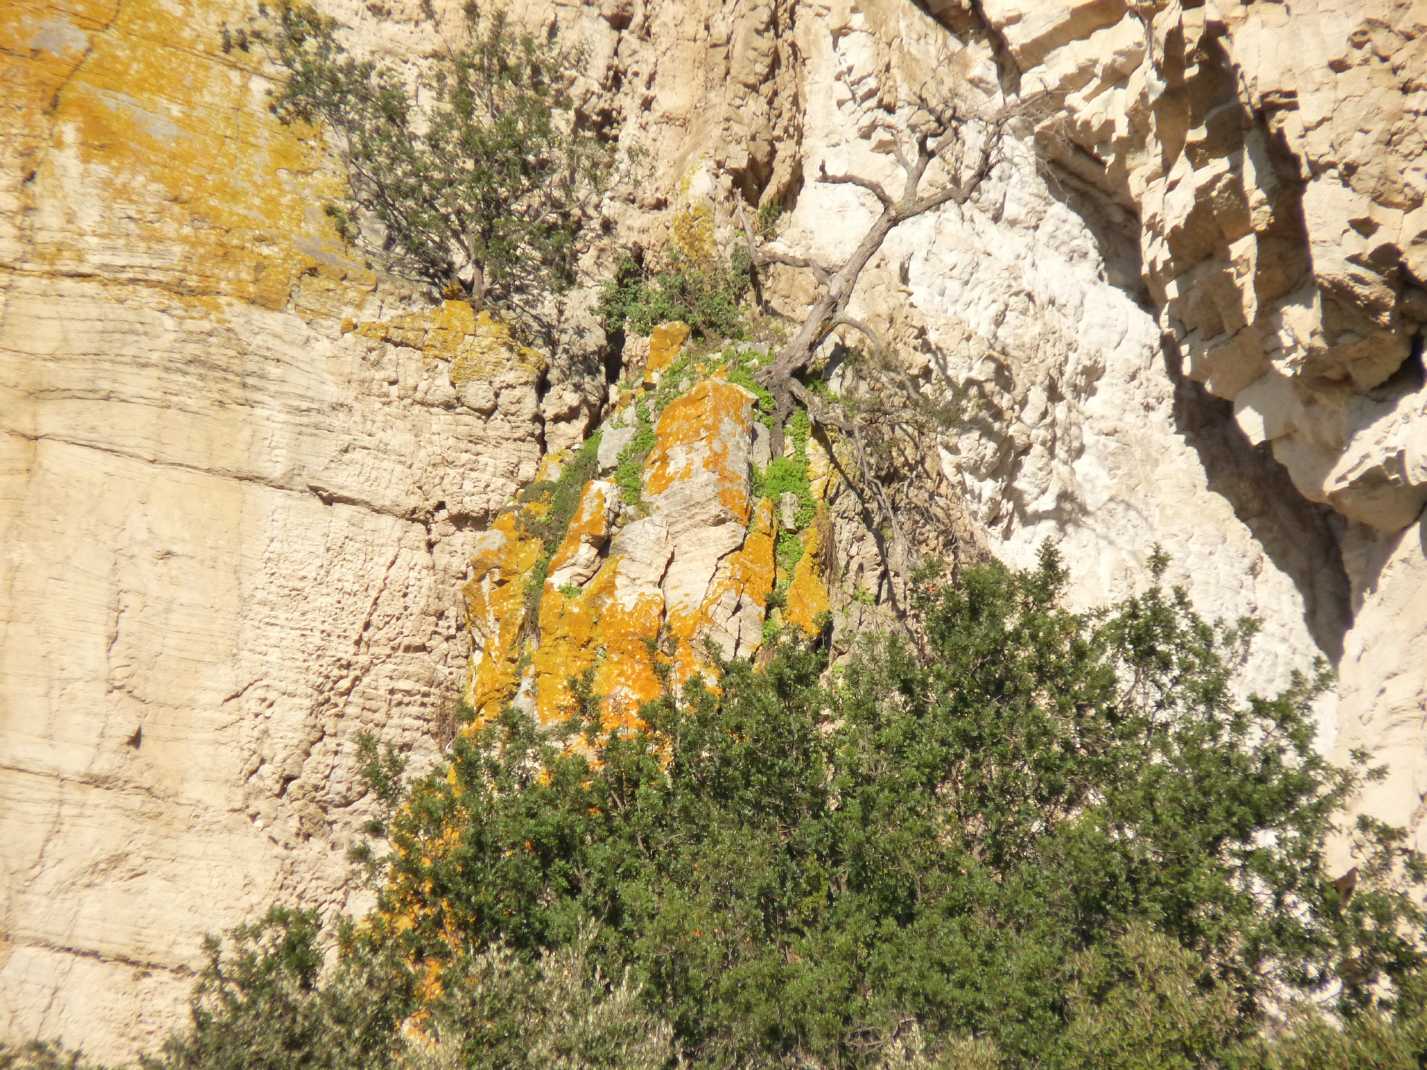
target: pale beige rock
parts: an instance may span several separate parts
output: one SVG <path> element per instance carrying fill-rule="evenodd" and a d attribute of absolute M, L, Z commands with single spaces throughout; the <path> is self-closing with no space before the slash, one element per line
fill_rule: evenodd
<path fill-rule="evenodd" d="M 435 755 L 434 718 L 458 691 L 465 660 L 459 588 L 476 529 L 536 470 L 541 430 L 536 373 L 514 360 L 483 398 L 457 389 L 441 355 L 344 332 L 342 320 L 397 314 L 374 297 L 371 276 L 347 259 L 318 210 L 324 181 L 309 151 L 264 113 L 262 87 L 218 49 L 222 4 L 180 12 L 165 4 L 54 5 L 27 1 L 0 11 L 0 37 L 29 44 L 1 60 L 0 82 L 20 90 L 0 118 L 0 616 L 0 1014 L 0 1036 L 63 1038 L 107 1059 L 130 1055 L 176 1026 L 204 934 L 249 918 L 270 901 L 300 902 L 330 912 L 348 903 L 352 888 L 345 853 L 365 810 L 353 738 L 368 729 L 410 751 L 419 764 Z"/>
<path fill-rule="evenodd" d="M 1423 651 L 1427 646 L 1427 530 L 1420 522 L 1396 534 L 1386 536 L 1366 528 L 1352 531 L 1345 547 L 1355 581 L 1356 618 L 1348 635 L 1340 668 L 1339 737 L 1335 756 L 1343 760 L 1355 748 L 1366 749 L 1387 772 L 1385 780 L 1366 785 L 1360 805 L 1364 812 L 1410 827 L 1416 848 L 1427 849 L 1427 707 L 1424 703 Z"/>
<path fill-rule="evenodd" d="M 0 14 L 15 95 L 0 105 L 0 766 L 0 1034 L 57 1034 L 106 1055 L 128 1054 L 172 1023 L 202 932 L 238 921 L 276 895 L 332 909 L 349 900 L 342 850 L 362 811 L 350 741 L 364 727 L 429 754 L 429 713 L 452 692 L 466 662 L 457 593 L 468 556 L 506 537 L 477 531 L 534 474 L 540 451 L 577 442 L 601 400 L 574 377 L 542 394 L 529 368 L 456 379 L 432 353 L 342 329 L 342 320 L 391 322 L 403 312 L 333 238 L 318 208 L 332 173 L 267 117 L 254 57 L 215 53 L 226 4 L 16 2 Z M 1406 357 L 1427 314 L 1427 154 L 1423 150 L 1424 5 L 1403 0 L 1128 4 L 1117 0 L 937 0 L 937 22 L 904 0 L 720 3 L 709 0 L 548 0 L 519 10 L 533 25 L 555 20 L 590 51 L 577 93 L 587 110 L 622 120 L 622 144 L 644 146 L 652 165 L 608 198 L 619 237 L 658 250 L 673 212 L 712 200 L 724 249 L 735 239 L 734 198 L 790 207 L 779 240 L 790 253 L 842 257 L 876 209 L 865 191 L 817 182 L 820 165 L 892 181 L 897 168 L 872 119 L 901 86 L 974 93 L 987 107 L 1050 90 L 1055 106 L 1017 132 L 981 197 L 903 226 L 866 271 L 853 308 L 895 342 L 909 376 L 928 397 L 965 392 L 963 422 L 918 445 L 1000 557 L 1028 565 L 1043 538 L 1057 538 L 1074 572 L 1077 605 L 1126 592 L 1155 541 L 1201 606 L 1215 615 L 1261 614 L 1267 627 L 1248 683 L 1271 689 L 1320 650 L 1341 660 L 1340 709 L 1322 708 L 1324 747 L 1375 746 L 1393 774 L 1364 804 L 1380 816 L 1421 823 L 1424 549 L 1414 518 L 1424 499 L 1423 389 Z M 614 595 L 629 613 L 649 602 L 698 610 L 727 652 L 754 649 L 763 611 L 719 586 L 748 519 L 676 484 L 550 581 L 579 584 L 591 565 L 618 558 Z M 358 0 L 332 1 L 357 43 L 416 58 L 430 43 L 410 0 L 379 21 Z M 794 315 L 807 303 L 809 280 L 781 271 L 767 278 L 769 299 Z M 739 471 L 767 462 L 767 437 L 741 424 L 728 439 Z M 849 588 L 881 591 L 876 559 L 848 554 L 842 575 Z M 612 471 L 621 442 L 608 431 L 598 464 Z M 585 266 L 604 271 L 615 250 L 597 246 Z"/>
<path fill-rule="evenodd" d="M 1143 563 L 1153 543 L 1160 542 L 1175 560 L 1173 575 L 1213 614 L 1264 616 L 1267 632 L 1249 672 L 1256 687 L 1275 687 L 1341 638 L 1347 596 L 1331 530 L 1313 510 L 1296 501 L 1292 487 L 1221 425 L 1228 410 L 1170 379 L 1156 318 L 1135 300 L 1136 239 L 1094 203 L 1036 175 L 1029 145 L 1014 139 L 987 192 L 963 213 L 950 208 L 899 227 L 864 276 L 853 311 L 881 328 L 909 359 L 909 371 L 928 393 L 956 390 L 967 396 L 962 425 L 926 448 L 939 450 L 947 477 L 987 532 L 992 552 L 1018 565 L 1030 565 L 1042 540 L 1056 539 L 1072 569 L 1079 604 L 1100 602 L 1144 583 Z M 921 15 L 890 4 L 880 17 L 846 13 L 844 28 L 821 39 L 811 31 L 803 47 L 810 84 L 804 127 L 808 174 L 845 169 L 892 183 L 898 173 L 886 150 L 859 138 L 858 105 L 832 89 L 857 64 L 881 57 L 901 71 L 899 48 L 943 49 L 944 92 L 961 71 L 981 71 L 995 59 L 985 40 L 964 44 L 930 37 Z M 781 240 L 793 250 L 837 262 L 861 236 L 877 205 L 863 190 L 808 182 Z M 1331 704 L 1321 710 L 1325 740 L 1334 731 Z M 1052 25 L 1038 34 L 1048 41 L 1062 30 Z"/>
<path fill-rule="evenodd" d="M 1064 170 L 1136 214 L 1142 270 L 1162 328 L 1177 341 L 1187 374 L 1234 402 L 1236 420 L 1252 443 L 1268 443 L 1299 492 L 1355 523 L 1341 554 L 1358 602 L 1340 670 L 1345 745 L 1377 747 L 1393 774 L 1363 801 L 1370 813 L 1417 826 L 1422 821 L 1420 772 L 1427 679 L 1417 642 L 1423 554 L 1414 533 L 1427 495 L 1423 456 L 1427 409 L 1421 365 L 1427 232 L 1422 76 L 1427 67 L 1427 6 L 1417 0 L 1316 0 L 1290 4 L 1212 0 L 1204 5 L 1107 3 L 1059 5 L 1054 12 L 1027 0 L 986 0 L 979 9 L 1015 64 L 1021 95 L 1049 92 L 1056 103 L 1038 129 L 1041 144 Z"/>
<path fill-rule="evenodd" d="M 618 492 L 612 483 L 593 479 L 586 487 L 571 527 L 581 535 L 575 548 L 559 567 L 552 569 L 546 581 L 548 585 L 558 588 L 569 585 L 582 586 L 595 574 L 603 560 L 602 553 L 609 540 L 607 533 L 614 519 L 619 503 Z"/>

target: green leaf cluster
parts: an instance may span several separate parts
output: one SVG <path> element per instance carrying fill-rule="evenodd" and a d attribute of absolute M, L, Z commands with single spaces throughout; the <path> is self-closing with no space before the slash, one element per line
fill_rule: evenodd
<path fill-rule="evenodd" d="M 619 490 L 623 501 L 632 507 L 639 507 L 642 503 L 644 462 L 656 443 L 653 421 L 646 400 L 640 397 L 633 405 L 635 424 L 634 434 L 621 450 L 616 460 L 613 481 Z"/>
<path fill-rule="evenodd" d="M 766 346 L 736 346 L 727 356 L 725 374 L 729 381 L 750 391 L 755 397 L 755 419 L 770 427 L 776 406 L 773 395 L 757 378 L 758 371 L 767 364 L 770 358 L 770 349 Z"/>
<path fill-rule="evenodd" d="M 738 250 L 725 261 L 699 262 L 675 250 L 670 252 L 666 265 L 656 271 L 648 271 L 632 257 L 625 257 L 617 267 L 614 278 L 606 284 L 600 296 L 599 313 L 606 332 L 612 335 L 625 330 L 647 336 L 657 324 L 677 320 L 688 324 L 696 337 L 718 339 L 744 338 L 749 326 L 741 304 L 751 285 L 751 271 L 746 252 Z"/>
<path fill-rule="evenodd" d="M 520 512 L 520 524 L 525 533 L 539 538 L 542 545 L 541 556 L 525 578 L 524 599 L 527 622 L 538 618 L 539 608 L 552 559 L 579 508 L 585 487 L 597 471 L 597 457 L 601 434 L 597 431 L 583 442 L 579 448 L 565 461 L 554 480 L 541 480 L 531 484 L 521 495 L 521 500 L 526 504 L 536 503 L 544 506 L 543 513 L 527 509 Z"/>
<path fill-rule="evenodd" d="M 526 533 L 540 538 L 546 555 L 552 555 L 559 546 L 578 510 L 585 487 L 597 471 L 601 432 L 595 431 L 563 463 L 555 479 L 533 482 L 521 495 L 522 502 L 541 503 L 545 506 L 544 514 L 537 516 L 528 511 L 522 511 L 522 526 Z"/>
<path fill-rule="evenodd" d="M 541 299 L 574 283 L 578 240 L 596 218 L 599 198 L 610 180 L 613 156 L 607 139 L 573 113 L 567 86 L 583 64 L 581 53 L 550 38 L 516 30 L 499 10 L 486 13 L 467 3 L 461 42 L 445 42 L 413 82 L 408 71 L 385 59 L 354 56 L 342 43 L 339 24 L 305 4 L 286 1 L 264 14 L 243 39 L 264 41 L 286 76 L 273 95 L 272 110 L 282 121 L 316 123 L 329 135 L 347 170 L 347 196 L 327 209 L 342 234 L 395 274 L 428 284 L 435 291 L 498 307 L 519 319 L 534 316 Z"/>
<path fill-rule="evenodd" d="M 1158 586 L 1098 614 L 1076 615 L 1059 607 L 1066 574 L 1050 552 L 1032 572 L 970 568 L 957 584 L 923 584 L 916 611 L 924 650 L 889 637 L 869 644 L 828 681 L 818 653 L 783 643 L 765 668 L 724 665 L 718 692 L 695 685 L 646 709 L 647 731 L 603 734 L 592 708 L 577 750 L 514 715 L 455 745 L 453 776 L 422 780 L 394 831 L 394 878 L 385 903 L 434 903 L 477 946 L 498 940 L 528 954 L 569 943 L 592 924 L 591 956 L 608 972 L 630 970 L 695 1065 L 874 1066 L 899 1023 L 911 1021 L 937 1042 L 979 1037 L 1003 1067 L 1252 1065 L 1254 1041 L 1283 992 L 1337 992 L 1336 1005 L 1352 1020 L 1393 1011 L 1397 991 L 1421 971 L 1420 914 L 1408 892 L 1421 868 L 1394 832 L 1366 821 L 1357 828 L 1363 879 L 1347 902 L 1335 892 L 1322 847 L 1363 772 L 1333 767 L 1314 751 L 1311 704 L 1322 682 L 1301 680 L 1279 697 L 1236 700 L 1230 682 L 1240 631 L 1200 620 L 1181 593 Z M 446 945 L 432 913 L 398 937 L 408 956 L 441 956 Z M 421 849 L 443 836 L 460 838 L 434 861 Z"/>
<path fill-rule="evenodd" d="M 811 420 L 805 409 L 797 408 L 789 418 L 786 438 L 792 447 L 791 453 L 772 459 L 766 468 L 753 472 L 755 495 L 771 499 L 777 506 L 783 494 L 792 493 L 797 499 L 798 504 L 794 519 L 794 531 L 780 531 L 775 544 L 775 558 L 780 581 L 771 601 L 780 605 L 793 571 L 805 552 L 804 544 L 800 535 L 815 518 L 816 506 L 811 490 L 808 448 L 811 431 Z"/>

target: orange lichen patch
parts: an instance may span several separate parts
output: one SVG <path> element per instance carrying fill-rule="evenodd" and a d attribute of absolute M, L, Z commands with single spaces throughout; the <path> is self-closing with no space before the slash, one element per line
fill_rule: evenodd
<path fill-rule="evenodd" d="M 681 321 L 673 321 L 656 326 L 650 335 L 649 352 L 645 368 L 645 380 L 651 385 L 656 382 L 660 374 L 670 366 L 677 357 L 690 336 L 691 328 Z"/>
<path fill-rule="evenodd" d="M 774 587 L 776 571 L 774 505 L 766 499 L 757 503 L 743 545 L 726 559 L 717 572 L 702 605 L 692 611 L 670 611 L 663 632 L 672 651 L 670 660 L 671 678 L 677 684 L 685 683 L 696 674 L 712 668 L 704 648 L 703 638 L 712 622 L 742 608 L 748 601 L 763 609 Z"/>
<path fill-rule="evenodd" d="M 525 618 L 525 583 L 544 551 L 539 539 L 522 534 L 515 513 L 505 513 L 496 520 L 483 548 L 471 559 L 472 575 L 464 588 L 467 622 L 476 646 L 465 698 L 476 714 L 473 724 L 479 724 L 498 714 L 515 695 L 520 679 L 521 630 Z"/>
<path fill-rule="evenodd" d="M 741 387 L 720 380 L 705 380 L 666 407 L 655 428 L 656 441 L 644 468 L 644 490 L 649 495 L 660 495 L 676 483 L 693 477 L 698 463 L 716 478 L 718 500 L 731 515 L 746 526 L 750 517 L 748 474 L 743 466 L 731 464 L 730 436 L 751 436 L 753 396 Z"/>
<path fill-rule="evenodd" d="M 803 535 L 804 552 L 795 567 L 787 593 L 784 619 L 811 635 L 818 631 L 817 618 L 829 610 L 829 596 L 821 575 L 822 564 L 821 523 L 814 522 Z"/>
<path fill-rule="evenodd" d="M 612 564 L 608 561 L 587 586 L 574 596 L 548 581 L 541 600 L 539 617 L 540 641 L 531 658 L 537 717 L 544 723 L 573 717 L 578 710 L 570 684 L 592 667 L 599 652 L 599 636 L 605 629 L 601 613 L 612 599 L 614 576 Z M 606 488 L 596 482 L 586 485 L 578 510 L 550 562 L 551 575 L 575 557 L 583 544 L 602 545 L 608 534 Z"/>
<path fill-rule="evenodd" d="M 599 638 L 603 648 L 603 656 L 597 661 L 594 682 L 595 691 L 604 699 L 603 722 L 610 729 L 642 727 L 638 713 L 644 703 L 656 699 L 663 693 L 664 685 L 658 670 L 659 658 L 656 649 L 664 623 L 664 606 L 662 597 L 652 593 L 636 599 L 628 607 L 616 598 L 610 598 L 601 614 Z"/>
<path fill-rule="evenodd" d="M 49 140 L 50 114 L 58 93 L 88 55 L 94 33 L 102 31 L 113 18 L 120 0 L 72 0 L 62 5 L 44 0 L 11 0 L 0 9 L 0 85 L 6 88 L 0 99 L 0 154 L 16 172 L 0 180 L 19 180 L 33 170 L 39 149 Z"/>
<path fill-rule="evenodd" d="M 578 708 L 571 684 L 592 667 L 597 654 L 597 635 L 601 604 L 598 576 L 588 589 L 572 599 L 548 584 L 542 596 L 539 615 L 540 641 L 531 658 L 536 716 L 542 724 L 568 719 L 576 715 Z"/>
<path fill-rule="evenodd" d="M 606 486 L 597 482 L 591 482 L 584 487 L 579 506 L 561 542 L 552 557 L 549 570 L 552 575 L 572 560 L 582 545 L 602 546 L 609 534 L 608 512 L 609 504 Z"/>
<path fill-rule="evenodd" d="M 534 378 L 545 371 L 546 360 L 538 351 L 517 344 L 509 327 L 483 310 L 477 314 L 467 301 L 447 300 L 433 309 L 401 315 L 390 320 L 351 325 L 352 329 L 364 337 L 419 350 L 428 357 L 449 362 L 451 382 L 456 385 L 473 380 L 489 380 L 512 368 L 521 369 Z"/>
<path fill-rule="evenodd" d="M 750 600 L 761 607 L 765 606 L 775 584 L 776 560 L 775 553 L 774 508 L 771 500 L 763 499 L 755 507 L 752 524 L 743 547 L 730 558 L 728 575 L 724 588 Z"/>
<path fill-rule="evenodd" d="M 653 646 L 663 622 L 663 599 L 656 595 L 644 596 L 628 607 L 616 595 L 619 557 L 606 559 L 600 570 L 578 596 L 568 597 L 557 589 L 547 587 L 541 604 L 539 645 L 532 657 L 536 711 L 542 724 L 567 719 L 578 713 L 571 682 L 593 669 L 592 692 L 603 700 L 605 727 L 613 728 L 637 724 L 638 707 L 662 693 Z"/>
<path fill-rule="evenodd" d="M 706 605 L 691 611 L 670 611 L 664 625 L 664 634 L 671 651 L 669 659 L 670 679 L 673 684 L 681 686 L 696 674 L 708 667 L 708 659 L 699 638 L 704 632 L 709 622 L 709 617 Z"/>
<path fill-rule="evenodd" d="M 252 57 L 221 52 L 221 26 L 243 12 L 210 0 L 127 0 L 107 6 L 107 21 L 95 26 L 103 8 L 81 5 L 82 17 L 56 3 L 45 6 L 36 31 L 35 4 L 19 16 L 38 67 L 33 80 L 43 86 L 76 51 L 66 45 L 54 54 L 42 42 L 76 37 L 66 25 L 87 36 L 81 60 L 53 91 L 45 107 L 47 126 L 31 185 L 33 202 L 44 207 L 44 225 L 38 226 L 32 256 L 54 270 L 92 266 L 95 258 L 122 248 L 127 272 L 182 295 L 229 296 L 271 308 L 285 307 L 297 277 L 315 271 L 368 288 L 373 276 L 351 258 L 320 206 L 340 191 L 340 176 L 324 164 L 314 131 L 280 125 L 266 110 Z"/>

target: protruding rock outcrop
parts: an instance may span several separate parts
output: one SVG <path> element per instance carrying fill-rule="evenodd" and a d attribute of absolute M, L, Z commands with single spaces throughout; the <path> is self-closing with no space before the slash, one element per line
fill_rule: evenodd
<path fill-rule="evenodd" d="M 465 592 L 473 649 L 467 700 L 478 718 L 491 717 L 512 702 L 546 722 L 576 714 L 572 683 L 587 676 L 610 724 L 635 717 L 643 704 L 707 666 L 709 643 L 724 657 L 752 657 L 780 618 L 812 633 L 821 627 L 829 596 L 818 566 L 817 527 L 800 507 L 786 521 L 776 516 L 778 503 L 759 489 L 770 463 L 767 429 L 756 393 L 728 379 L 728 373 L 763 354 L 735 346 L 702 357 L 682 349 L 688 329 L 670 324 L 655 330 L 642 382 L 596 435 L 576 450 L 551 456 L 520 504 L 500 516 L 479 543 Z M 783 465 L 801 466 L 807 501 L 827 477 L 810 479 L 806 440 L 792 444 Z"/>
<path fill-rule="evenodd" d="M 1420 364 L 1398 374 L 1420 343 L 1427 306 L 1427 178 L 1421 166 L 1423 109 L 1413 88 L 1427 60 L 1427 17 L 1418 3 L 1328 0 L 1299 4 L 1237 2 L 1138 4 L 1117 0 L 1044 5 L 1017 0 L 987 0 L 980 10 L 1004 47 L 1021 98 L 1047 93 L 1053 103 L 1037 134 L 1058 166 L 1128 207 L 1139 219 L 1143 279 L 1191 377 L 1235 404 L 1236 417 L 1253 443 L 1268 442 L 1303 494 L 1379 531 L 1396 532 L 1414 520 L 1427 500 L 1427 465 L 1418 418 L 1426 402 Z"/>
<path fill-rule="evenodd" d="M 1267 445 L 1302 495 L 1343 517 L 1341 544 L 1356 616 L 1344 642 L 1338 747 L 1374 750 L 1393 772 L 1363 803 L 1377 816 L 1420 826 L 1427 797 L 1427 755 L 1420 728 L 1427 698 L 1420 646 L 1427 629 L 1421 514 L 1427 499 L 1427 393 L 1422 364 L 1427 299 L 1427 173 L 1423 166 L 1424 104 L 1419 87 L 1427 61 L 1427 8 L 1409 0 L 1309 0 L 1303 3 L 1250 3 L 1232 0 L 1146 4 L 1101 0 L 1048 5 L 1022 0 L 985 0 L 976 10 L 1001 50 L 1002 76 L 1022 98 L 1046 92 L 1054 103 L 1037 129 L 1037 142 L 1072 186 L 1123 206 L 1136 221 L 1141 276 L 1170 345 L 1188 376 L 1233 403 L 1234 418 L 1251 445 Z M 948 21 L 970 18 L 968 5 L 943 4 Z"/>

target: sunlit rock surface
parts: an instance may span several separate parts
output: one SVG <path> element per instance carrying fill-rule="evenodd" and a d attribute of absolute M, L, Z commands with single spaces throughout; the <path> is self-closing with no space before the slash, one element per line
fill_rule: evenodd
<path fill-rule="evenodd" d="M 769 460 L 754 397 L 711 364 L 654 402 L 661 378 L 690 354 L 677 328 L 631 344 L 590 458 L 580 447 L 605 380 L 554 382 L 551 362 L 459 303 L 430 306 L 373 275 L 333 234 L 320 207 L 338 179 L 315 132 L 281 126 L 268 114 L 259 54 L 222 50 L 220 28 L 245 16 L 217 0 L 11 0 L 0 12 L 0 541 L 0 1031 L 58 1036 L 107 1057 L 133 1053 L 175 1023 L 203 933 L 235 923 L 275 897 L 336 909 L 351 897 L 344 852 L 363 810 L 352 739 L 363 728 L 432 758 L 449 705 L 463 693 L 486 716 L 509 700 L 546 719 L 571 712 L 570 677 L 588 671 L 607 718 L 629 717 L 661 681 L 698 672 L 706 639 L 728 654 L 756 655 L 767 627 L 860 619 L 881 572 L 844 487 L 818 484 L 819 519 L 794 533 L 754 478 Z M 1247 683 L 1271 689 L 1321 652 L 1340 666 L 1339 694 L 1322 706 L 1323 746 L 1375 748 L 1391 773 L 1363 802 L 1375 814 L 1420 826 L 1427 773 L 1423 501 L 1427 500 L 1420 325 L 1427 318 L 1422 101 L 1424 4 L 1388 0 L 1126 4 L 1122 0 L 830 1 L 541 0 L 518 13 L 536 23 L 553 18 L 589 51 L 575 94 L 649 161 L 607 201 L 619 240 L 727 250 L 742 240 L 734 205 L 781 204 L 780 248 L 837 262 L 861 236 L 878 206 L 864 190 L 818 182 L 821 166 L 895 182 L 896 161 L 873 120 L 907 90 L 954 94 L 986 115 L 1021 102 L 999 165 L 978 198 L 900 227 L 865 273 L 851 309 L 891 340 L 907 377 L 928 397 L 962 397 L 959 420 L 914 446 L 929 512 L 956 513 L 1002 559 L 1026 565 L 1043 538 L 1059 539 L 1084 605 L 1127 591 L 1156 541 L 1206 614 L 1265 620 Z M 432 43 L 414 0 L 386 4 L 321 3 L 354 26 L 351 42 L 419 60 Z M 543 496 L 528 489 L 579 461 L 587 466 L 557 546 L 535 535 Z M 796 316 L 810 295 L 809 279 L 780 269 L 763 280 L 770 304 Z M 785 536 L 802 550 L 790 574 L 777 564 Z M 614 248 L 591 250 L 589 272 L 607 275 Z"/>

